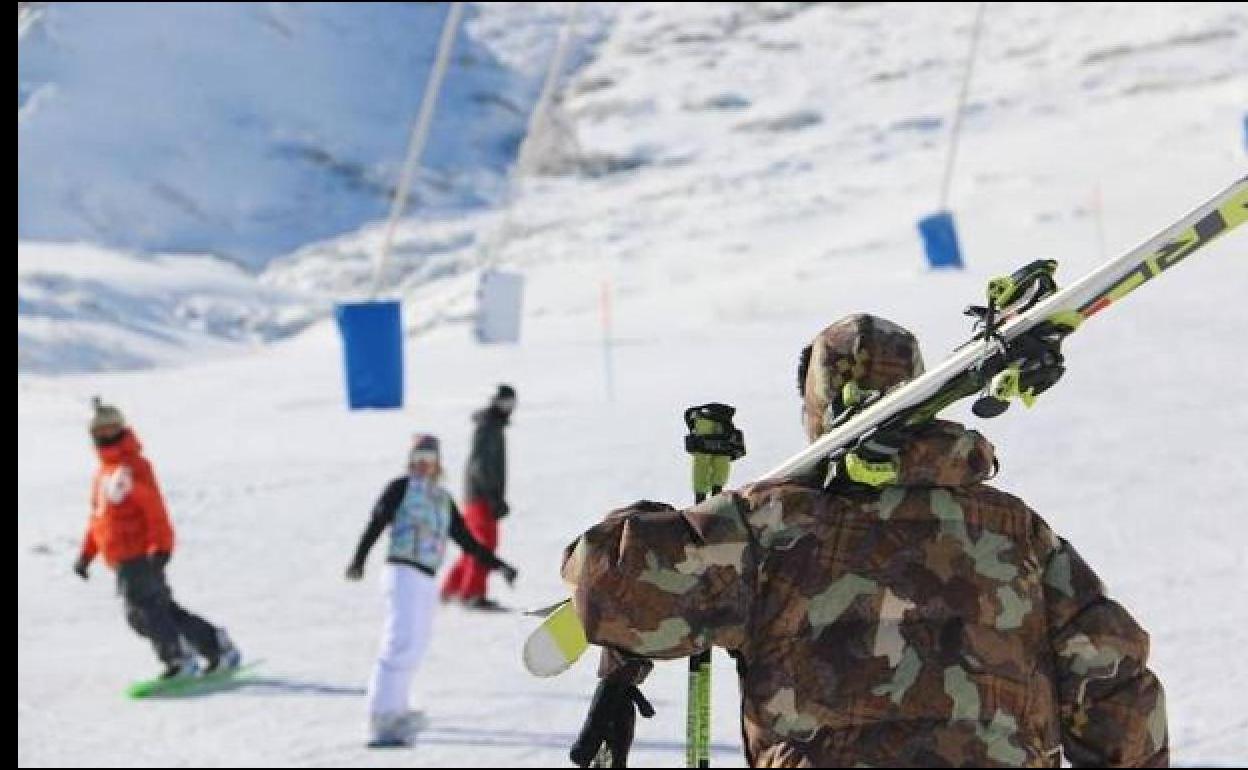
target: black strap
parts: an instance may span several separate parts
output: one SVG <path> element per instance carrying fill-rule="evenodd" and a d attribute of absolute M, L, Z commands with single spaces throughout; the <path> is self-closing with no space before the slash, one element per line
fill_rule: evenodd
<path fill-rule="evenodd" d="M 692 454 L 704 454 L 728 457 L 733 460 L 743 457 L 746 453 L 743 433 L 733 425 L 732 420 L 736 410 L 732 406 L 716 402 L 689 407 L 684 414 L 684 420 L 690 432 L 685 438 L 685 450 Z M 720 430 L 713 434 L 700 434 L 695 432 L 696 421 L 700 418 L 716 423 Z"/>
<path fill-rule="evenodd" d="M 733 461 L 745 455 L 745 448 L 743 434 L 740 430 L 735 428 L 728 434 L 708 435 L 690 434 L 685 437 L 685 450 L 690 453 L 705 454 L 730 457 Z"/>

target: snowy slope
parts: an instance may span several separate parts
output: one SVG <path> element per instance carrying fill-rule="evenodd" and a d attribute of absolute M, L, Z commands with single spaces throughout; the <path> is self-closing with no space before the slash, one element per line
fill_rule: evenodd
<path fill-rule="evenodd" d="M 263 286 L 237 265 L 209 256 L 128 254 L 85 244 L 18 242 L 18 369 L 46 373 L 145 367 L 189 362 L 210 355 L 249 349 L 298 331 L 323 314 L 316 303 L 288 292 Z"/>
<path fill-rule="evenodd" d="M 624 304 L 617 308 L 616 401 L 605 401 L 595 328 L 559 317 L 530 320 L 522 346 L 478 348 L 460 331 L 443 331 L 410 344 L 411 405 L 400 414 L 346 414 L 334 332 L 324 325 L 259 357 L 143 373 L 19 379 L 19 764 L 560 766 L 593 685 L 593 663 L 584 662 L 561 680 L 532 680 L 520 668 L 518 648 L 530 621 L 444 610 L 414 695 L 432 721 L 418 748 L 380 756 L 361 749 L 364 683 L 380 630 L 381 599 L 374 585 L 346 584 L 340 575 L 379 487 L 399 469 L 408 433 L 431 429 L 443 436 L 454 485 L 467 450 L 469 413 L 500 378 L 517 384 L 522 402 L 511 435 L 514 515 L 504 525 L 502 554 L 523 572 L 515 593 L 497 587 L 499 598 L 526 607 L 562 594 L 556 571 L 561 545 L 609 508 L 642 496 L 680 502 L 688 496 L 680 414 L 686 404 L 716 398 L 738 404 L 752 452 L 735 470 L 739 480 L 763 471 L 802 442 L 792 373 L 797 349 L 831 314 L 800 311 L 695 330 L 667 324 L 669 317 Z M 1227 376 L 1234 331 L 1245 327 L 1242 237 L 1200 256 L 1098 320 L 1071 343 L 1072 372 L 1040 406 L 983 427 L 1002 450 L 1001 487 L 1024 495 L 1093 562 L 1153 635 L 1156 663 L 1169 691 L 1178 761 L 1231 763 L 1248 755 L 1238 698 L 1248 679 L 1236 651 L 1248 642 L 1248 611 L 1229 589 L 1248 580 L 1242 546 L 1248 530 L 1234 501 L 1248 494 L 1235 457 L 1248 432 L 1248 378 Z M 99 391 L 125 405 L 156 463 L 180 532 L 172 576 L 181 600 L 227 625 L 251 655 L 265 659 L 261 683 L 207 699 L 130 704 L 119 699 L 124 682 L 153 667 L 147 648 L 129 635 L 103 569 L 84 586 L 69 571 L 85 516 L 85 494 L 92 461 L 83 430 L 88 396 Z M 901 280 L 866 300 L 853 283 L 831 282 L 820 289 L 831 308 L 869 304 L 908 322 L 928 339 L 929 357 L 952 346 L 959 307 L 977 294 L 968 280 L 935 284 Z M 670 665 L 647 688 L 661 715 L 639 731 L 638 766 L 670 766 L 680 761 L 683 665 Z M 740 764 L 731 664 L 720 657 L 715 686 L 715 763 Z M 1217 427 L 1208 422 L 1208 392 L 1221 396 Z M 578 288 L 545 276 L 544 291 Z M 1222 327 L 1206 326 L 1209 306 Z"/>
<path fill-rule="evenodd" d="M 870 308 L 913 327 L 933 361 L 965 337 L 961 307 L 979 298 L 986 278 L 1038 256 L 1060 257 L 1065 281 L 1156 230 L 1242 173 L 1241 116 L 1248 97 L 1245 15 L 1239 5 L 992 5 L 976 85 L 953 199 L 970 265 L 962 274 L 923 271 L 912 220 L 934 206 L 942 158 L 937 121 L 946 117 L 972 7 L 863 4 L 812 6 L 626 4 L 561 106 L 577 133 L 583 175 L 551 176 L 526 184 L 500 261 L 527 274 L 525 336 L 518 346 L 479 348 L 460 324 L 428 324 L 468 314 L 480 242 L 499 221 L 488 211 L 407 225 L 392 279 L 409 300 L 408 405 L 401 413 L 350 414 L 344 410 L 338 341 L 327 322 L 255 354 L 149 371 L 45 377 L 19 373 L 19 765 L 562 766 L 593 687 L 592 660 L 556 680 L 532 680 L 520 669 L 518 649 L 531 621 L 444 609 L 413 695 L 431 722 L 414 750 L 375 754 L 361 749 L 364 683 L 381 627 L 381 599 L 374 585 L 349 585 L 340 576 L 375 495 L 400 466 L 408 434 L 422 428 L 442 435 L 455 489 L 470 438 L 468 416 L 500 380 L 517 385 L 521 405 L 510 435 L 513 515 L 504 523 L 501 554 L 522 570 L 517 588 L 498 597 L 524 607 L 562 595 L 556 569 L 561 546 L 610 507 L 642 497 L 680 502 L 688 497 L 681 409 L 716 399 L 736 404 L 752 452 L 733 471 L 740 482 L 769 469 L 803 442 L 792 378 L 798 350 L 816 330 L 841 314 Z M 1237 588 L 1248 583 L 1242 447 L 1248 438 L 1248 372 L 1238 353 L 1248 321 L 1248 233 L 1238 232 L 1103 314 L 1069 342 L 1070 374 L 1034 408 L 978 425 L 999 446 L 1001 487 L 1024 497 L 1091 562 L 1152 635 L 1154 662 L 1167 688 L 1176 763 L 1233 765 L 1248 759 L 1248 730 L 1239 695 L 1248 685 L 1248 608 Z M 260 682 L 212 697 L 134 704 L 118 695 L 127 681 L 152 669 L 151 653 L 126 630 L 107 575 L 100 568 L 84 586 L 69 571 L 82 529 L 92 456 L 84 435 L 87 399 L 99 392 L 123 405 L 150 450 L 179 530 L 172 576 L 179 599 L 228 627 L 251 656 L 265 659 Z M 266 274 L 269 284 L 329 298 L 356 286 L 377 228 L 302 249 Z M 646 688 L 660 716 L 639 726 L 636 766 L 678 765 L 683 747 L 683 664 L 662 667 Z M 713 762 L 740 765 L 736 688 L 728 659 L 716 658 Z M 602 283 L 612 286 L 614 400 L 608 400 L 598 316 Z"/>

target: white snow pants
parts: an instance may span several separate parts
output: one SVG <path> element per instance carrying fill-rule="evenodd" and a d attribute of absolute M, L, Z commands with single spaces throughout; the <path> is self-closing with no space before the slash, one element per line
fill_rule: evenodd
<path fill-rule="evenodd" d="M 387 563 L 382 576 L 382 585 L 387 604 L 387 616 L 378 658 L 369 681 L 368 698 L 370 716 L 406 715 L 409 707 L 408 700 L 411 680 L 427 649 L 430 639 L 433 617 L 437 604 L 437 586 L 434 578 L 412 567 Z"/>

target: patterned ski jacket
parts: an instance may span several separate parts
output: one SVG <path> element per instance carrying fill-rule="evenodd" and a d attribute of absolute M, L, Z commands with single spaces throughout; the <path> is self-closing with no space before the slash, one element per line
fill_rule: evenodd
<path fill-rule="evenodd" d="M 472 536 L 451 496 L 438 484 L 427 484 L 403 475 L 389 483 L 374 506 L 367 525 L 357 545 L 352 564 L 363 566 L 370 550 L 387 527 L 391 527 L 391 540 L 386 562 L 413 567 L 431 576 L 435 575 L 443 560 L 446 540 L 451 539 L 464 551 L 492 569 L 499 569 L 504 563 Z"/>
<path fill-rule="evenodd" d="M 603 661 L 622 661 L 620 653 L 654 659 L 680 658 L 713 645 L 727 649 L 738 660 L 745 751 L 752 766 L 1059 766 L 1061 750 L 1073 765 L 1163 766 L 1168 763 L 1167 725 L 1161 684 L 1146 665 L 1150 640 L 1125 609 L 1109 598 L 1093 570 L 1022 501 L 983 483 L 995 469 L 993 448 L 980 434 L 938 420 L 910 434 L 901 446 L 898 483 L 880 489 L 824 479 L 761 483 L 722 494 L 686 511 L 644 502 L 613 512 L 567 548 L 563 570 L 590 641 L 613 650 Z M 643 678 L 649 663 L 616 674 Z"/>

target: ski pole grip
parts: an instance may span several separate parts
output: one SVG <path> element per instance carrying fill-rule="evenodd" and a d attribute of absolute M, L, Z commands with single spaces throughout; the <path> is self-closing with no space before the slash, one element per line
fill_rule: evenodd
<path fill-rule="evenodd" d="M 746 454 L 743 433 L 732 424 L 735 408 L 725 404 L 713 402 L 688 408 L 683 415 L 689 431 L 685 438 L 684 446 L 692 459 L 692 484 L 695 500 L 699 502 L 726 485 L 730 471 L 730 463 Z"/>

